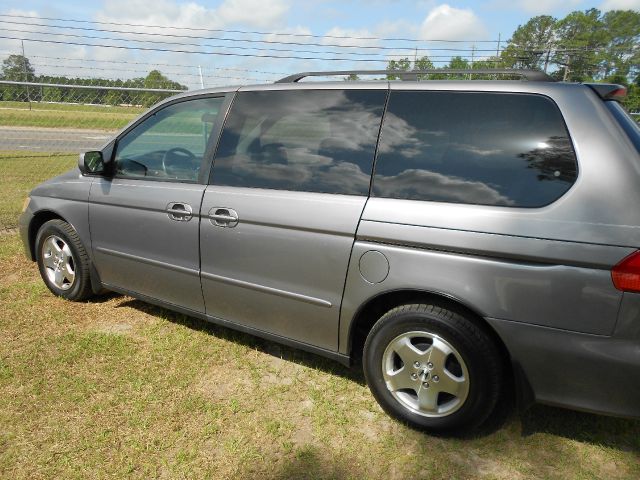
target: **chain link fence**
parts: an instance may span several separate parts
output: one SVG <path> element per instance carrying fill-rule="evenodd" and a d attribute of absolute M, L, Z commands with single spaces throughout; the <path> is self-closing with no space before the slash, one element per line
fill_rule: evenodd
<path fill-rule="evenodd" d="M 80 152 L 98 148 L 117 132 L 154 103 L 184 90 L 142 88 L 122 86 L 81 85 L 0 80 L 0 234 L 15 231 L 23 202 L 29 191 L 38 183 L 75 167 Z M 635 113 L 634 118 L 640 120 L 640 114 Z"/>
<path fill-rule="evenodd" d="M 80 152 L 98 148 L 117 132 L 153 104 L 183 90 L 46 83 L 6 81 L 0 79 L 0 234 L 15 231 L 24 200 L 30 190 L 38 183 L 75 167 Z"/>

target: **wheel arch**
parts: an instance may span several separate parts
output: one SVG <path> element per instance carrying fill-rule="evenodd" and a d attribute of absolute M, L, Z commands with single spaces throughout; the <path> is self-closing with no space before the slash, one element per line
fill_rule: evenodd
<path fill-rule="evenodd" d="M 28 238 L 29 258 L 33 261 L 37 261 L 36 254 L 36 238 L 41 227 L 47 222 L 51 220 L 60 220 L 69 224 L 73 229 L 77 231 L 72 222 L 56 211 L 48 209 L 43 209 L 35 212 L 29 224 L 28 231 Z M 93 262 L 89 246 L 85 245 L 85 249 L 89 258 L 89 266 L 90 282 L 91 288 L 94 294 L 99 294 L 106 291 L 103 287 L 98 273 Z"/>
<path fill-rule="evenodd" d="M 523 409 L 534 403 L 534 395 L 527 379 L 506 345 L 498 334 L 478 310 L 459 299 L 450 295 L 439 292 L 415 289 L 401 289 L 383 292 L 369 299 L 358 308 L 349 327 L 348 349 L 347 354 L 353 359 L 360 359 L 367 335 L 381 316 L 388 311 L 401 305 L 419 303 L 435 304 L 456 312 L 471 320 L 491 337 L 498 348 L 503 359 L 511 390 L 515 395 L 519 409 Z"/>
<path fill-rule="evenodd" d="M 32 261 L 36 261 L 36 245 L 35 245 L 37 234 L 40 228 L 48 221 L 56 219 L 69 223 L 63 216 L 56 212 L 51 210 L 40 210 L 34 214 L 29 224 L 28 233 L 28 238 L 29 256 Z"/>

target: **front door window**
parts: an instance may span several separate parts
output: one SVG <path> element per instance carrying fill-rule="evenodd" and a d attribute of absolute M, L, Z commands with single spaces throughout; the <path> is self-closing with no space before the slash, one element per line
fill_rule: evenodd
<path fill-rule="evenodd" d="M 220 98 L 203 98 L 172 104 L 158 111 L 138 125 L 119 140 L 115 159 L 116 175 L 119 176 L 161 180 L 186 181 L 197 181 L 209 141 L 210 136 L 224 99 Z"/>

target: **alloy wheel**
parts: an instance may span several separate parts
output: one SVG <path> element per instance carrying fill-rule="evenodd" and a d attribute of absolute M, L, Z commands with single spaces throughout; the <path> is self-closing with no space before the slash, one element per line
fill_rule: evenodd
<path fill-rule="evenodd" d="M 469 393 L 469 375 L 467 367 L 461 355 L 448 341 L 437 335 L 424 331 L 411 331 L 399 335 L 390 342 L 382 355 L 382 371 L 387 389 L 401 405 L 413 412 L 426 417 L 443 417 L 453 413 L 462 407 Z"/>
<path fill-rule="evenodd" d="M 62 290 L 67 290 L 72 287 L 76 277 L 75 262 L 69 246 L 63 239 L 55 235 L 51 235 L 45 239 L 42 245 L 42 260 L 48 280 L 56 287 Z"/>

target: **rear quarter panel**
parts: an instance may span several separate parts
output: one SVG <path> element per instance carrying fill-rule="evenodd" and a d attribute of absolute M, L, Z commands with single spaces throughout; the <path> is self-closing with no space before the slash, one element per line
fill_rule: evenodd
<path fill-rule="evenodd" d="M 640 166 L 637 153 L 602 102 L 588 87 L 578 85 L 525 82 L 462 82 L 458 84 L 430 82 L 426 84 L 391 84 L 391 89 L 416 89 L 537 93 L 551 98 L 562 112 L 578 158 L 578 177 L 571 189 L 555 202 L 543 208 L 514 208 L 375 198 L 368 199 L 359 227 L 348 272 L 340 324 L 340 352 L 348 353 L 352 322 L 359 309 L 369 300 L 383 293 L 401 289 L 420 290 L 438 293 L 456 299 L 484 317 L 605 336 L 613 334 L 623 294 L 612 285 L 609 269 L 640 246 L 640 190 L 638 186 Z M 360 273 L 359 260 L 368 249 L 384 253 L 389 262 L 389 274 L 382 283 L 368 283 Z"/>

